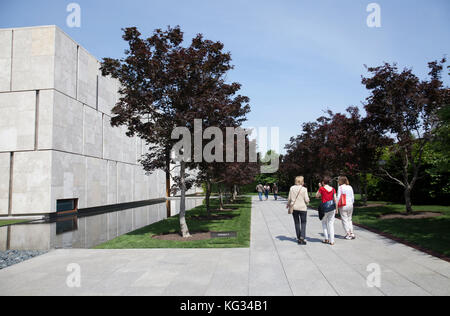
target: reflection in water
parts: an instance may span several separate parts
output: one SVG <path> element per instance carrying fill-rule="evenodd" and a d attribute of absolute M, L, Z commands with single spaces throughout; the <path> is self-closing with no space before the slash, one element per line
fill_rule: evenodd
<path fill-rule="evenodd" d="M 71 216 L 58 218 L 51 221 L 37 221 L 29 223 L 13 225 L 5 227 L 0 227 L 0 250 L 12 249 L 19 250 L 45 250 L 57 248 L 91 248 L 122 235 L 160 221 L 167 217 L 166 202 L 119 211 L 113 211 L 90 216 L 86 214 L 75 216 Z M 186 199 L 186 208 L 187 210 L 197 207 L 203 203 L 203 197 L 190 197 Z M 180 199 L 172 199 L 171 204 L 172 216 L 178 214 L 180 203 Z"/>
<path fill-rule="evenodd" d="M 64 233 L 67 232 L 73 231 L 78 229 L 78 217 L 79 216 L 75 215 L 73 216 L 69 216 L 58 218 L 56 220 L 56 234 L 59 235 Z"/>

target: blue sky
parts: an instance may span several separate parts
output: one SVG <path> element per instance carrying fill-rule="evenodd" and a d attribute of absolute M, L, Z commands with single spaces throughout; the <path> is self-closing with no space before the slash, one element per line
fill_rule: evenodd
<path fill-rule="evenodd" d="M 384 62 L 398 62 L 400 66 L 412 67 L 419 76 L 426 76 L 428 62 L 450 53 L 450 0 L 315 0 L 229 0 L 225 1 L 207 0 L 81 0 L 75 1 L 53 0 L 0 0 L 0 28 L 42 25 L 57 25 L 98 58 L 109 57 L 121 57 L 125 46 L 121 38 L 121 27 L 137 26 L 144 35 L 150 35 L 155 28 L 180 25 L 188 39 L 201 32 L 209 39 L 222 41 L 233 56 L 233 63 L 236 68 L 229 76 L 229 81 L 237 81 L 243 84 L 242 93 L 250 96 L 252 109 L 247 125 L 259 127 L 279 127 L 281 147 L 288 142 L 290 137 L 299 134 L 302 123 L 313 120 L 322 115 L 324 110 L 343 111 L 350 105 L 360 105 L 368 93 L 361 84 L 361 75 L 365 74 L 364 64 L 375 66 Z M 366 7 L 371 1 L 381 5 L 382 28 L 369 28 L 366 23 L 367 16 Z M 66 24 L 66 5 L 76 1 L 81 7 L 81 28 L 69 28 Z"/>

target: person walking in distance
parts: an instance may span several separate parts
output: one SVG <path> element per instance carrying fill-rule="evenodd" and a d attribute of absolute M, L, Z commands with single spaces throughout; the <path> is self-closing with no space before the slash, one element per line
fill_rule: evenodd
<path fill-rule="evenodd" d="M 264 187 L 264 190 L 266 201 L 269 199 L 270 187 L 267 183 Z"/>
<path fill-rule="evenodd" d="M 338 206 L 341 217 L 344 230 L 346 233 L 346 240 L 352 240 L 356 239 L 354 233 L 352 219 L 354 207 L 353 206 L 355 201 L 353 188 L 350 185 L 348 178 L 342 175 L 339 179 L 339 186 L 337 199 L 338 201 Z"/>
<path fill-rule="evenodd" d="M 322 243 L 333 245 L 335 244 L 335 233 L 334 229 L 335 215 L 337 211 L 337 203 L 336 190 L 330 186 L 331 180 L 330 176 L 325 176 L 323 180 L 319 185 L 319 189 L 316 194 L 316 198 L 321 198 L 322 202 L 320 207 L 325 214 L 322 220 L 322 225 L 325 239 Z"/>
<path fill-rule="evenodd" d="M 307 214 L 307 206 L 310 202 L 308 192 L 304 185 L 304 176 L 298 176 L 295 181 L 295 185 L 291 187 L 289 192 L 287 208 L 289 209 L 289 214 L 293 215 L 297 238 L 298 244 L 301 245 L 306 245 L 306 236 Z"/>
<path fill-rule="evenodd" d="M 277 184 L 275 183 L 273 186 L 272 190 L 273 190 L 274 199 L 276 200 L 278 199 L 278 195 L 279 191 Z"/>
<path fill-rule="evenodd" d="M 258 191 L 259 200 L 262 201 L 263 199 L 264 186 L 262 184 L 258 184 L 256 188 L 257 193 Z"/>

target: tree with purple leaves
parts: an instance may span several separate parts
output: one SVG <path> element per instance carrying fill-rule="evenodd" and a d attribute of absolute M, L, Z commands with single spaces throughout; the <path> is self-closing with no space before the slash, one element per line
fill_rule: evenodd
<path fill-rule="evenodd" d="M 149 148 L 149 152 L 141 161 L 145 170 L 150 172 L 160 168 L 166 172 L 166 187 L 168 196 L 171 188 L 170 181 L 173 147 L 180 141 L 171 137 L 175 128 L 184 128 L 194 135 L 194 119 L 203 120 L 204 127 L 215 126 L 239 126 L 249 111 L 248 98 L 237 94 L 241 87 L 238 83 L 226 84 L 226 73 L 232 69 L 230 53 L 223 51 L 224 47 L 223 43 L 207 40 L 200 34 L 195 37 L 188 46 L 183 46 L 184 36 L 179 26 L 165 30 L 158 29 L 148 38 L 144 39 L 135 27 L 125 28 L 123 38 L 130 46 L 125 52 L 125 56 L 122 60 L 105 58 L 101 67 L 103 74 L 119 79 L 121 86 L 120 93 L 121 97 L 113 110 L 112 126 L 124 125 L 128 127 L 128 135 L 136 135 L 145 140 Z M 195 168 L 196 164 L 188 159 L 179 162 L 179 175 L 175 181 L 181 192 L 180 221 L 180 230 L 184 238 L 190 236 L 185 216 L 185 197 L 187 186 L 186 171 L 188 167 Z"/>
<path fill-rule="evenodd" d="M 397 65 L 385 63 L 383 66 L 367 68 L 373 76 L 365 78 L 361 81 L 372 94 L 367 98 L 365 107 L 367 114 L 367 120 L 369 125 L 380 134 L 392 139 L 393 144 L 387 148 L 388 154 L 401 157 L 402 164 L 401 176 L 393 175 L 380 162 L 380 169 L 384 172 L 384 176 L 398 184 L 403 188 L 407 214 L 413 211 L 412 206 L 411 193 L 421 174 L 426 146 L 432 142 L 436 135 L 437 128 L 440 122 L 439 113 L 449 102 L 450 98 L 449 89 L 444 86 L 441 76 L 446 59 L 428 63 L 430 71 L 428 80 L 421 80 L 409 69 L 399 70 Z"/>

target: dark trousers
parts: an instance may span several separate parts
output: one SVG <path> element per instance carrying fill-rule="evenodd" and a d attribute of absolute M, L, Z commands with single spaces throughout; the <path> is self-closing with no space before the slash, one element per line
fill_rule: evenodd
<path fill-rule="evenodd" d="M 293 214 L 295 225 L 297 237 L 300 241 L 300 239 L 305 240 L 306 238 L 306 232 L 307 216 L 307 212 L 305 211 L 294 211 Z"/>

